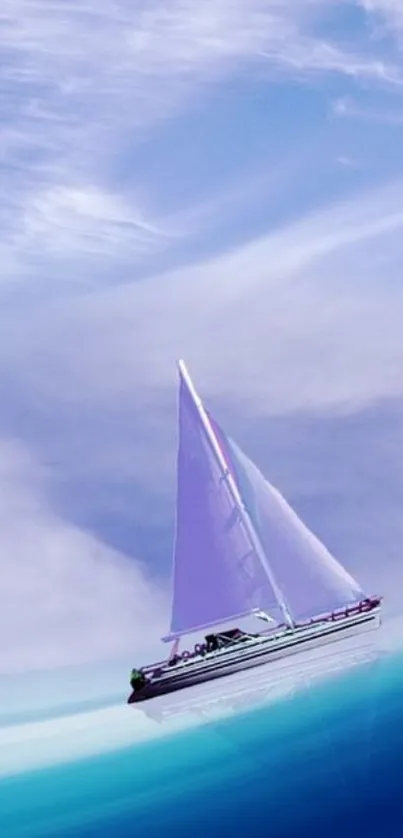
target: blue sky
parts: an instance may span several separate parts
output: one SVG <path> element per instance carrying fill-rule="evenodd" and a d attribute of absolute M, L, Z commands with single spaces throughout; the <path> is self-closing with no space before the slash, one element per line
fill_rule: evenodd
<path fill-rule="evenodd" d="M 174 476 L 176 357 L 185 356 L 199 387 L 220 418 L 335 551 L 369 586 L 385 587 L 393 599 L 402 533 L 400 506 L 402 494 L 403 324 L 403 10 L 398 0 L 327 1 L 321 0 L 172 0 L 168 2 L 3 0 L 1 15 L 0 274 L 0 429 L 1 561 L 6 581 L 0 599 L 10 643 L 0 653 L 1 666 L 54 664 L 126 650 L 140 625 L 144 647 L 166 630 Z"/>

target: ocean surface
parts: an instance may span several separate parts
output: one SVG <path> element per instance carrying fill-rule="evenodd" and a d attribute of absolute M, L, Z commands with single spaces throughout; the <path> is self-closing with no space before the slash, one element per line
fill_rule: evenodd
<path fill-rule="evenodd" d="M 64 673 L 51 674 L 33 676 L 31 697 L 22 690 L 23 680 L 3 679 L 0 706 L 0 834 L 12 838 L 131 836 L 135 835 L 216 836 L 250 835 L 307 837 L 363 835 L 390 838 L 403 837 L 403 622 L 398 621 L 372 636 L 266 667 L 136 708 L 125 706 L 125 693 L 114 696 L 111 679 L 119 677 L 119 665 L 84 679 Z M 63 677 L 69 681 L 69 690 L 63 688 Z"/>

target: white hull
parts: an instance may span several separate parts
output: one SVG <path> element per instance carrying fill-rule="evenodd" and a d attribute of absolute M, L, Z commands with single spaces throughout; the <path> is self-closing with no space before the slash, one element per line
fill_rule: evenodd
<path fill-rule="evenodd" d="M 222 677 L 311 649 L 315 648 L 376 629 L 380 624 L 380 607 L 367 612 L 346 616 L 334 622 L 327 620 L 300 627 L 294 630 L 283 630 L 279 633 L 263 634 L 208 653 L 203 656 L 191 657 L 172 666 L 166 664 L 142 670 L 151 677 L 146 687 L 130 697 L 129 702 L 140 701 Z"/>
<path fill-rule="evenodd" d="M 148 717 L 160 723 L 176 723 L 184 717 L 197 719 L 212 720 L 237 712 L 241 712 L 273 702 L 285 697 L 289 697 L 318 683 L 346 672 L 358 667 L 364 667 L 379 660 L 382 653 L 378 641 L 378 631 L 371 631 L 345 638 L 341 641 L 304 651 L 296 655 L 289 655 L 255 668 L 253 673 L 248 669 L 227 675 L 223 678 L 197 685 L 192 689 L 186 689 L 155 697 L 152 701 L 144 702 L 140 708 Z"/>

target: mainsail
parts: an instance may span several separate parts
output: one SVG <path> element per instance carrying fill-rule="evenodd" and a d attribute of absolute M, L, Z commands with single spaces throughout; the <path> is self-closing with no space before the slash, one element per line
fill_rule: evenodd
<path fill-rule="evenodd" d="M 201 405 L 182 362 L 180 367 L 179 408 L 179 436 L 177 482 L 177 505 L 172 614 L 170 633 L 166 640 L 245 616 L 259 610 L 269 612 L 280 622 L 312 615 L 359 600 L 363 595 L 357 584 L 302 523 L 277 490 L 269 484 L 254 465 L 224 433 Z"/>
<path fill-rule="evenodd" d="M 177 480 L 177 507 L 171 630 L 169 638 L 194 631 L 199 628 L 216 625 L 263 608 L 278 610 L 278 601 L 267 571 L 257 553 L 256 546 L 249 534 L 229 486 L 225 469 L 217 456 L 200 415 L 200 409 L 184 375 L 180 371 L 179 406 L 179 438 Z"/>

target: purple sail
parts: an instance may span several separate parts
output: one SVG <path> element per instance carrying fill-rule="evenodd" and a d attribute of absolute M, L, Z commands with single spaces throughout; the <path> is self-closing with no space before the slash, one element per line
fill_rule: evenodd
<path fill-rule="evenodd" d="M 185 380 L 181 375 L 179 398 L 179 437 L 176 535 L 175 542 L 172 619 L 170 637 L 192 632 L 199 628 L 219 624 L 248 613 L 257 608 L 269 610 L 277 607 L 276 599 L 266 572 L 254 548 L 202 421 L 197 406 Z"/>
<path fill-rule="evenodd" d="M 319 540 L 303 523 L 278 491 L 264 477 L 254 464 L 232 440 L 226 440 L 221 430 L 217 429 L 223 446 L 227 447 L 227 458 L 230 462 L 242 496 L 278 586 L 283 594 L 295 620 L 309 617 L 334 610 L 360 600 L 365 596 L 359 585 L 329 552 Z"/>

